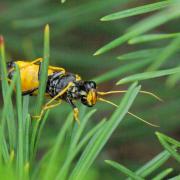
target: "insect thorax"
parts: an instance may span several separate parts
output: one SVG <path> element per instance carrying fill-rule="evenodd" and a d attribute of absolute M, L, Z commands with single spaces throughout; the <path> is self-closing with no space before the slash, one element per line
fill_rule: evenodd
<path fill-rule="evenodd" d="M 64 74 L 60 74 L 57 72 L 56 72 L 49 76 L 48 77 L 47 86 L 46 88 L 46 92 L 52 97 L 56 96 L 59 92 L 60 92 L 66 87 L 67 87 L 70 82 L 74 83 L 73 84 L 61 98 L 63 98 L 63 99 L 67 96 L 72 99 L 77 99 L 78 97 L 78 87 L 76 86 L 77 82 L 77 79 L 75 74 L 69 73 Z"/>

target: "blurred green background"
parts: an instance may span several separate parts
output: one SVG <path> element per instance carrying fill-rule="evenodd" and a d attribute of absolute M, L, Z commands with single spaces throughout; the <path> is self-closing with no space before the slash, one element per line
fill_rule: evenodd
<path fill-rule="evenodd" d="M 94 52 L 103 45 L 124 34 L 130 26 L 150 16 L 155 12 L 140 15 L 109 22 L 101 22 L 100 18 L 108 14 L 118 11 L 146 4 L 145 0 L 138 1 L 134 0 L 92 0 L 88 1 L 78 0 L 74 1 L 70 0 L 62 4 L 57 0 L 33 0 L 29 1 L 25 0 L 17 1 L 8 0 L 4 1 L 0 0 L 0 34 L 4 35 L 7 56 L 9 60 L 32 60 L 43 55 L 43 30 L 46 23 L 50 25 L 51 40 L 50 65 L 65 67 L 67 71 L 80 74 L 84 79 L 88 80 L 93 79 L 97 80 L 99 89 L 105 91 L 114 89 L 119 90 L 127 89 L 128 85 L 115 86 L 115 84 L 119 79 L 132 74 L 145 71 L 149 64 L 129 70 L 121 70 L 121 68 L 127 67 L 140 59 L 134 59 L 127 61 L 119 60 L 115 57 L 127 53 L 144 49 L 154 49 L 165 48 L 170 43 L 172 39 L 168 39 L 131 45 L 126 43 L 116 48 L 109 52 L 99 56 L 93 56 Z M 167 77 L 163 77 L 140 82 L 143 90 L 152 91 L 164 99 L 164 102 L 159 102 L 148 96 L 139 94 L 139 95 L 130 111 L 153 123 L 160 125 L 159 129 L 145 125 L 134 118 L 128 115 L 126 117 L 107 144 L 91 170 L 91 175 L 90 179 L 98 179 L 102 178 L 106 179 L 123 178 L 124 176 L 103 162 L 106 159 L 111 159 L 121 163 L 133 170 L 138 168 L 157 154 L 163 149 L 156 137 L 154 133 L 157 130 L 165 133 L 177 139 L 180 139 L 180 129 L 179 125 L 180 117 L 180 87 L 178 82 L 170 86 L 167 82 Z M 40 141 L 40 148 L 37 159 L 41 158 L 43 154 L 53 143 L 59 129 L 63 121 L 72 109 L 65 103 L 51 111 Z M 104 117 L 109 117 L 115 108 L 99 102 L 96 107 L 97 111 L 89 123 L 89 127 L 101 120 Z M 180 31 L 180 26 L 179 19 L 175 19 L 151 31 L 150 33 L 174 33 Z M 160 69 L 166 69 L 178 66 L 179 62 L 179 48 L 163 65 Z M 180 169 L 174 159 L 165 164 L 175 168 L 174 175 L 180 172 Z M 119 103 L 122 95 L 115 95 L 108 97 L 111 101 Z M 105 74 L 116 72 L 114 76 L 106 78 Z M 78 105 L 82 111 L 90 109 Z M 31 99 L 33 113 L 33 108 L 34 96 Z M 159 2 L 151 0 L 147 3 Z M 160 53 L 152 56 L 156 58 Z M 105 77 L 103 80 L 98 77 Z M 151 57 L 151 52 L 148 57 Z"/>

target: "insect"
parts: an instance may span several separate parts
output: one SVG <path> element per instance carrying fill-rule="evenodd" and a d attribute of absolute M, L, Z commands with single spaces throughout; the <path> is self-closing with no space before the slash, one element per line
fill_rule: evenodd
<path fill-rule="evenodd" d="M 95 105 L 98 101 L 102 101 L 110 104 L 114 106 L 118 106 L 116 104 L 101 97 L 110 94 L 123 93 L 127 91 L 114 91 L 104 92 L 98 91 L 96 83 L 93 81 L 87 81 L 83 80 L 79 75 L 68 72 L 63 68 L 59 67 L 52 66 L 48 66 L 48 76 L 46 86 L 45 96 L 49 97 L 50 99 L 43 107 L 40 115 L 34 117 L 39 119 L 43 116 L 44 112 L 48 109 L 53 108 L 61 104 L 62 100 L 70 104 L 73 110 L 74 118 L 79 124 L 80 122 L 78 117 L 79 111 L 75 104 L 75 100 L 80 100 L 82 104 L 86 106 L 91 107 Z M 43 58 L 39 58 L 33 61 L 12 61 L 7 63 L 8 75 L 8 79 L 11 80 L 15 71 L 16 64 L 20 68 L 21 84 L 22 94 L 23 96 L 27 95 L 36 96 L 38 92 L 40 75 L 42 62 Z M 150 95 L 157 99 L 162 100 L 154 94 L 150 92 L 144 91 L 139 92 Z M 128 112 L 131 115 L 143 121 L 143 119 L 137 116 L 132 113 Z"/>

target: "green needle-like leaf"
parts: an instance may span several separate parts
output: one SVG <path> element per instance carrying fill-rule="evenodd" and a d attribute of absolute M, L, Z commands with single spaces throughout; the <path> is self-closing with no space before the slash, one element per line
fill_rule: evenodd
<path fill-rule="evenodd" d="M 128 43 L 130 44 L 134 44 L 147 42 L 161 40 L 172 38 L 176 38 L 176 37 L 180 36 L 180 33 L 172 33 L 168 34 L 150 34 L 139 36 L 129 40 Z"/>
<path fill-rule="evenodd" d="M 119 67 L 101 75 L 98 77 L 93 78 L 93 79 L 96 83 L 100 83 L 105 82 L 112 79 L 123 75 L 124 74 L 133 70 L 137 70 L 145 66 L 154 60 L 152 59 L 145 59 L 147 60 L 142 60 L 137 62 L 133 62 L 128 64 L 123 65 Z"/>
<path fill-rule="evenodd" d="M 41 64 L 40 81 L 38 93 L 37 102 L 38 106 L 37 104 L 37 113 L 40 113 L 41 108 L 43 103 L 44 97 L 46 86 L 48 71 L 49 60 L 50 50 L 50 38 L 49 25 L 46 25 L 44 32 L 44 51 L 43 60 Z"/>
<path fill-rule="evenodd" d="M 78 129 L 76 133 L 73 137 L 73 139 L 70 145 L 68 154 L 69 156 L 72 152 L 73 153 L 74 150 L 80 138 L 87 123 L 89 119 L 96 111 L 96 110 L 97 109 L 93 110 L 88 113 L 87 114 L 83 119 L 83 121 Z"/>
<path fill-rule="evenodd" d="M 48 163 L 46 172 L 44 174 L 44 178 L 42 179 L 47 180 L 49 180 L 49 178 L 51 179 L 53 175 L 52 172 L 53 174 L 53 163 L 54 165 L 56 161 L 59 153 L 60 148 L 64 140 L 65 135 L 68 129 L 72 123 L 72 112 L 67 118 L 57 137 L 56 143 L 54 145 L 52 149 L 52 153 L 50 159 Z"/>
<path fill-rule="evenodd" d="M 180 147 L 180 142 L 166 135 L 159 132 L 156 132 L 156 136 L 157 134 L 158 136 L 163 138 L 164 139 L 168 142 L 176 146 L 176 147 Z"/>
<path fill-rule="evenodd" d="M 39 115 L 41 111 L 44 98 L 45 91 L 46 89 L 47 77 L 48 73 L 49 57 L 50 49 L 49 51 L 50 42 L 50 38 L 49 25 L 46 25 L 44 32 L 44 51 L 43 60 L 41 64 L 40 80 L 38 92 L 37 101 L 37 106 L 36 111 L 37 115 Z M 39 120 L 35 120 L 37 121 L 33 121 L 33 130 L 31 140 L 31 145 L 30 158 L 32 162 L 35 152 L 34 154 L 34 149 L 35 151 L 37 147 L 36 141 L 36 137 L 40 136 L 38 134 Z"/>
<path fill-rule="evenodd" d="M 169 158 L 171 156 L 169 152 L 168 151 L 164 151 L 162 152 L 156 156 L 151 160 L 144 165 L 135 172 L 138 175 L 144 178 L 145 177 L 152 173 L 152 172 L 156 170 L 166 162 Z M 129 180 L 129 178 L 127 179 Z"/>
<path fill-rule="evenodd" d="M 7 76 L 6 60 L 5 57 L 5 49 L 4 40 L 3 36 L 0 36 L 0 62 L 1 78 L 2 88 L 2 92 L 4 103 L 4 105 L 6 101 L 6 97 L 11 94 L 7 94 L 9 88 Z M 14 115 L 13 107 L 11 98 L 9 98 L 8 101 L 9 103 L 7 108 L 9 112 L 7 113 L 6 114 L 8 129 L 8 133 L 10 144 L 10 149 L 13 150 L 14 150 L 15 146 L 16 136 L 16 129 Z M 2 131 L 4 131 L 4 127 L 1 128 L 3 128 Z M 5 141 L 4 142 L 5 144 Z"/>
<path fill-rule="evenodd" d="M 149 17 L 137 23 L 129 28 L 127 33 L 116 39 L 99 49 L 93 54 L 95 55 L 99 55 L 112 49 L 124 43 L 130 39 L 131 39 L 144 33 L 161 25 L 167 22 L 180 16 L 180 10 L 179 12 L 180 3 L 176 2 L 178 1 L 173 1 L 173 6 L 168 9 L 156 14 Z"/>
<path fill-rule="evenodd" d="M 105 162 L 121 172 L 125 174 L 135 180 L 143 180 L 143 178 L 141 178 L 141 177 L 137 175 L 133 172 L 124 166 L 114 161 L 106 160 L 105 161 Z"/>
<path fill-rule="evenodd" d="M 172 178 L 168 179 L 171 180 L 179 180 L 180 179 L 180 175 L 176 176 Z"/>
<path fill-rule="evenodd" d="M 24 169 L 24 152 L 23 148 L 24 142 L 24 136 L 23 123 L 23 119 L 22 102 L 22 96 L 21 85 L 21 81 L 20 74 L 18 66 L 16 66 L 16 70 L 18 74 L 16 84 L 16 101 L 17 107 L 18 123 L 18 140 L 17 155 L 18 159 L 17 163 L 18 167 L 18 171 L 19 179 L 23 179 Z"/>
<path fill-rule="evenodd" d="M 156 132 L 156 134 L 160 142 L 165 149 L 179 162 L 180 162 L 180 156 L 175 150 L 173 147 L 177 147 L 177 144 L 179 148 L 179 144 L 180 145 L 178 141 L 174 140 L 173 139 L 166 136 L 158 132 Z M 168 144 L 168 142 L 174 145 L 172 148 L 172 146 Z"/>
<path fill-rule="evenodd" d="M 167 62 L 167 59 L 177 52 L 180 48 L 179 49 L 180 43 L 180 36 L 179 36 L 173 40 L 168 46 L 164 48 L 162 52 L 160 52 L 160 54 L 156 57 L 156 61 L 149 67 L 148 66 L 148 71 L 150 71 L 157 70 L 166 60 Z"/>
<path fill-rule="evenodd" d="M 153 178 L 152 180 L 160 180 L 164 179 L 167 175 L 171 173 L 173 170 L 172 168 L 169 168 L 165 170 L 160 173 Z"/>
<path fill-rule="evenodd" d="M 167 80 L 166 82 L 167 86 L 171 87 L 175 86 L 175 85 L 180 79 L 180 73 L 175 74 L 171 75 L 170 75 Z"/>
<path fill-rule="evenodd" d="M 99 153 L 112 134 L 113 132 L 119 124 L 127 112 L 131 105 L 137 95 L 138 91 L 139 91 L 140 87 L 136 87 L 136 84 L 133 84 L 128 91 L 122 101 L 120 105 L 120 106 L 111 117 L 110 119 L 104 128 L 96 133 L 93 137 L 84 151 L 74 170 L 73 169 L 72 173 L 70 177 L 70 180 L 73 179 L 73 180 L 82 179 L 85 175 L 89 168 L 92 164 Z"/>
<path fill-rule="evenodd" d="M 105 126 L 105 120 L 101 120 L 103 121 L 99 121 L 101 122 L 99 123 L 94 127 L 86 133 L 85 137 L 79 142 L 77 146 L 71 154 L 69 154 L 61 169 L 58 174 L 56 178 L 56 179 L 60 179 L 62 180 L 66 179 L 66 177 L 68 173 L 68 171 L 72 162 L 75 157 L 79 152 L 84 145 L 87 144 L 91 137 L 96 133 L 97 133 L 97 131 L 104 128 Z"/>
<path fill-rule="evenodd" d="M 101 18 L 101 21 L 110 21 L 118 19 L 122 19 L 123 18 L 137 15 L 146 13 L 161 9 L 166 7 L 172 3 L 172 1 L 168 1 L 170 0 L 167 1 L 159 2 L 145 5 L 134 8 L 133 8 L 126 10 L 125 10 L 111 14 L 108 15 Z"/>
<path fill-rule="evenodd" d="M 129 76 L 124 78 L 120 80 L 116 83 L 117 85 L 126 83 L 130 82 L 143 80 L 155 78 L 165 76 L 172 74 L 179 73 L 180 71 L 180 67 L 176 67 L 178 68 L 174 68 L 165 70 L 156 71 L 141 73 Z"/>
<path fill-rule="evenodd" d="M 121 60 L 121 61 L 136 60 L 136 59 L 139 60 L 144 59 L 142 60 L 147 59 L 152 58 L 152 59 L 157 56 L 157 54 L 163 49 L 158 48 L 154 49 L 156 48 L 152 49 L 145 49 L 137 51 L 130 52 L 125 54 L 123 54 L 117 57 L 117 59 Z"/>

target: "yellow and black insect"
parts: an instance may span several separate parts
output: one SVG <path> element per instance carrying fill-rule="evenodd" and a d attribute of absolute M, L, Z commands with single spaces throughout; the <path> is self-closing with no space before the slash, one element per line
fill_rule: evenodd
<path fill-rule="evenodd" d="M 75 120 L 79 123 L 78 117 L 78 113 L 79 113 L 78 109 L 74 103 L 75 100 L 80 100 L 82 104 L 87 105 L 85 106 L 91 107 L 95 105 L 97 101 L 103 101 L 115 106 L 117 105 L 110 101 L 104 99 L 102 96 L 110 94 L 127 92 L 125 91 L 117 91 L 101 92 L 97 90 L 96 82 L 92 81 L 83 81 L 79 75 L 68 72 L 66 72 L 64 68 L 52 66 L 48 66 L 48 75 L 46 87 L 46 93 L 45 95 L 51 98 L 44 106 L 39 116 L 34 116 L 37 118 L 41 118 L 45 110 L 58 106 L 61 102 L 63 100 L 72 106 Z M 41 68 L 42 58 L 39 58 L 33 61 L 12 61 L 7 63 L 8 73 L 8 79 L 12 79 L 14 72 L 15 64 L 19 67 L 20 71 L 22 95 L 29 95 L 33 96 L 37 95 L 38 90 L 39 86 L 39 81 Z M 160 100 L 160 98 L 150 92 L 144 91 L 139 91 L 142 93 L 151 95 Z M 133 116 L 143 121 L 144 120 L 129 112 Z"/>

